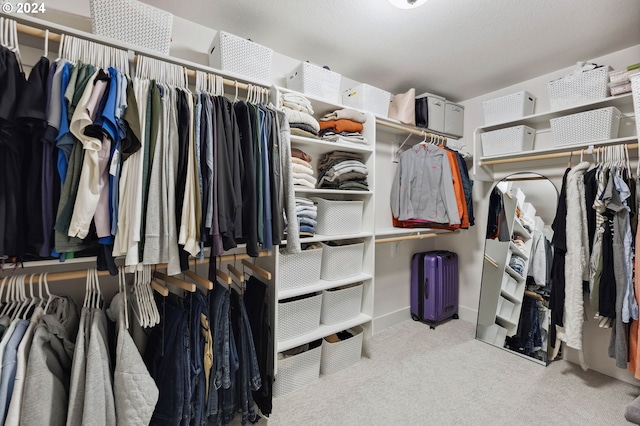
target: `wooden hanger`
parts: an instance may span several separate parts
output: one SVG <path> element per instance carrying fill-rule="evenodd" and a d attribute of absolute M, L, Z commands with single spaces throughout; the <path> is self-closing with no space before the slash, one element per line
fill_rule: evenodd
<path fill-rule="evenodd" d="M 244 282 L 244 277 L 243 273 L 233 266 L 234 265 L 228 264 L 227 266 L 228 270 L 232 273 L 232 275 L 236 277 L 239 282 L 242 283 Z"/>
<path fill-rule="evenodd" d="M 160 283 L 153 279 L 150 282 L 150 284 L 153 290 L 154 290 L 164 297 L 167 297 L 169 294 L 169 289 L 164 285 Z"/>
<path fill-rule="evenodd" d="M 200 276 L 194 272 L 190 270 L 187 270 L 183 271 L 184 274 L 185 275 L 194 281 L 198 286 L 199 287 L 206 292 L 206 291 L 214 289 L 213 288 L 213 282 L 205 278 Z"/>
<path fill-rule="evenodd" d="M 230 285 L 232 282 L 232 278 L 227 274 L 221 270 L 217 269 L 216 270 L 216 276 L 224 283 L 228 285 Z"/>
<path fill-rule="evenodd" d="M 159 279 L 182 289 L 186 291 L 192 292 L 196 292 L 196 286 L 194 283 L 190 283 L 171 276 L 166 275 L 166 274 L 155 271 L 153 274 L 153 278 Z"/>
<path fill-rule="evenodd" d="M 267 270 L 252 263 L 246 259 L 242 259 L 242 263 L 245 268 L 246 266 L 249 270 L 250 269 L 261 277 L 267 280 L 271 280 L 272 277 L 271 272 L 267 271 Z"/>

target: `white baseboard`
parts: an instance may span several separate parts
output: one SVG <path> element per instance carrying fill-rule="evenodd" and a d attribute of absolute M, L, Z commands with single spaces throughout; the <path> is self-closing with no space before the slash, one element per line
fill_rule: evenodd
<path fill-rule="evenodd" d="M 373 319 L 373 335 L 387 328 L 407 320 L 411 318 L 410 308 L 408 305 L 407 307 L 381 316 Z M 470 323 L 475 324 L 477 321 L 477 310 L 462 306 L 459 306 L 458 311 L 459 318 Z"/>
<path fill-rule="evenodd" d="M 408 305 L 407 307 L 384 315 L 373 319 L 373 334 L 376 334 L 384 329 L 410 319 L 411 317 L 410 311 L 410 307 Z"/>

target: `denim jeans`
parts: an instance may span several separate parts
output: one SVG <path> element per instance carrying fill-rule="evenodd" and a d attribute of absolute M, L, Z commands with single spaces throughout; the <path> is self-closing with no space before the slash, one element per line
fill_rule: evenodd
<path fill-rule="evenodd" d="M 145 353 L 144 360 L 159 389 L 158 401 L 151 420 L 150 425 L 189 425 L 189 419 L 189 366 L 188 357 L 189 351 L 187 313 L 183 308 L 178 305 L 176 298 L 171 296 L 164 298 L 160 297 L 158 303 L 162 322 L 152 330 Z"/>
<path fill-rule="evenodd" d="M 229 291 L 217 282 L 211 296 L 209 316 L 213 334 L 213 354 L 214 362 L 210 378 L 209 389 L 209 398 L 207 402 L 207 409 L 206 413 L 209 418 L 209 422 L 216 424 L 219 411 L 219 395 L 218 393 L 220 389 L 229 389 L 231 386 L 231 373 L 230 356 L 231 352 L 229 318 L 229 302 L 230 304 Z"/>
<path fill-rule="evenodd" d="M 204 337 L 200 331 L 201 325 L 201 315 L 209 316 L 207 300 L 203 293 L 197 291 L 190 296 L 189 316 L 191 349 L 190 372 L 190 412 L 191 424 L 197 426 L 207 424 L 205 412 L 206 408 L 204 399 L 206 382 L 204 368 Z"/>

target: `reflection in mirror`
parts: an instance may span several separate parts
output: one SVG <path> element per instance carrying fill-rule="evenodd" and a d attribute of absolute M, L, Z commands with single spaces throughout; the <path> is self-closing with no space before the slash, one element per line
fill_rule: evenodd
<path fill-rule="evenodd" d="M 549 298 L 550 289 L 549 282 L 552 257 L 551 241 L 552 237 L 551 225 L 556 212 L 558 193 L 552 182 L 545 177 L 534 173 L 516 173 L 505 178 L 496 184 L 491 192 L 487 226 L 484 261 L 476 336 L 480 340 L 530 358 L 541 364 L 547 364 L 548 330 L 550 321 Z"/>

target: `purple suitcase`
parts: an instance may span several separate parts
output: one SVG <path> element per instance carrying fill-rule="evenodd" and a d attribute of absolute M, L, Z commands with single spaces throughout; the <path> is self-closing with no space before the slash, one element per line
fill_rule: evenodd
<path fill-rule="evenodd" d="M 458 319 L 458 258 L 456 253 L 448 251 L 428 251 L 414 254 L 412 260 L 411 283 L 411 317 L 416 321 L 422 321 L 430 324 L 431 328 L 435 328 L 435 324 L 449 318 Z"/>

